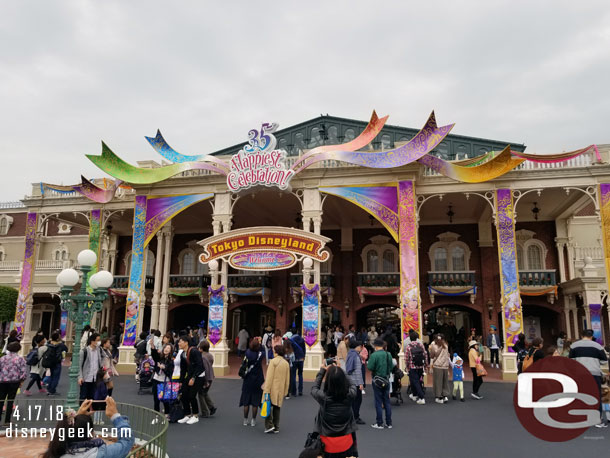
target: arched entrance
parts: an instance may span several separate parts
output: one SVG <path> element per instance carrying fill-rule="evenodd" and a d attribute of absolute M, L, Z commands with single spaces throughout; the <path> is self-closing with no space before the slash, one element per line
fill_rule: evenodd
<path fill-rule="evenodd" d="M 560 327 L 560 320 L 559 313 L 549 308 L 537 305 L 523 304 L 523 315 L 524 333 L 528 342 L 530 342 L 537 337 L 541 337 L 544 341 L 545 347 L 556 344 L 556 339 L 559 333 Z"/>
<path fill-rule="evenodd" d="M 401 325 L 400 320 L 400 309 L 396 305 L 384 304 L 372 304 L 363 307 L 357 311 L 357 317 L 356 321 L 357 325 L 357 329 L 365 328 L 370 329 L 371 326 L 375 326 L 376 330 L 380 334 L 390 325 L 395 331 L 399 330 Z"/>
<path fill-rule="evenodd" d="M 177 304 L 169 309 L 168 314 L 168 328 L 178 331 L 185 329 L 188 326 L 192 327 L 202 325 L 207 326 L 208 314 L 208 306 L 199 303 L 187 302 L 185 303 Z"/>
<path fill-rule="evenodd" d="M 452 305 L 444 305 L 428 309 L 424 314 L 424 332 L 433 335 L 439 333 L 443 334 L 449 345 L 451 353 L 456 352 L 463 358 L 465 357 L 468 336 L 470 335 L 471 329 L 475 329 L 477 335 L 484 335 L 482 328 L 482 319 L 481 312 L 472 308 L 462 305 L 450 304 Z"/>
<path fill-rule="evenodd" d="M 245 327 L 250 337 L 263 335 L 265 327 L 270 326 L 275 329 L 276 327 L 276 313 L 272 308 L 260 303 L 252 303 L 248 304 L 243 304 L 229 310 L 228 324 L 229 328 L 227 331 L 229 342 L 233 342 L 241 329 Z"/>

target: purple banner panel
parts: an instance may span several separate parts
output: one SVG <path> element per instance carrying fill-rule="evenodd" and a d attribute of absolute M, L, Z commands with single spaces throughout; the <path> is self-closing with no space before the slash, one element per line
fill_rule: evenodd
<path fill-rule="evenodd" d="M 318 284 L 314 284 L 310 289 L 307 285 L 302 285 L 303 295 L 303 336 L 306 344 L 311 348 L 318 340 L 319 314 L 319 294 L 320 288 Z"/>
<path fill-rule="evenodd" d="M 224 293 L 225 289 L 223 285 L 214 290 L 211 286 L 208 287 L 209 299 L 208 335 L 208 339 L 213 346 L 217 345 L 222 340 L 222 333 L 224 309 Z"/>
<path fill-rule="evenodd" d="M 16 313 L 14 323 L 14 328 L 22 336 L 25 330 L 26 306 L 27 300 L 31 293 L 31 289 L 34 275 L 34 267 L 36 255 L 36 240 L 37 218 L 37 213 L 28 213 L 26 221 L 25 236 L 25 250 L 21 280 L 19 294 L 16 307 Z"/>

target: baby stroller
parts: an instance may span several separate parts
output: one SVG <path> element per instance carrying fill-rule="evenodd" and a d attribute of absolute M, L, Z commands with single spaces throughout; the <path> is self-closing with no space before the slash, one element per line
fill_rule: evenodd
<path fill-rule="evenodd" d="M 149 358 L 142 361 L 139 372 L 139 385 L 138 394 L 152 393 L 153 367 L 154 363 L 152 359 Z"/>
<path fill-rule="evenodd" d="M 392 370 L 392 377 L 390 397 L 395 399 L 397 406 L 404 403 L 401 391 L 402 387 L 402 379 L 405 375 L 403 371 L 396 364 Z"/>

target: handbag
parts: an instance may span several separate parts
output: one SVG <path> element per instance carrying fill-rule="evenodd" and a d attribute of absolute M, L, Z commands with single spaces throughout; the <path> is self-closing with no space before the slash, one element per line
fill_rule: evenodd
<path fill-rule="evenodd" d="M 178 398 L 178 394 L 180 390 L 180 383 L 176 382 L 168 381 L 166 376 L 166 380 L 162 383 L 157 384 L 157 392 L 156 394 L 159 401 L 166 402 L 173 401 Z"/>
<path fill-rule="evenodd" d="M 271 408 L 271 404 L 268 392 L 264 395 L 264 399 L 261 405 L 260 412 L 261 417 L 263 418 L 267 418 L 269 416 Z"/>
<path fill-rule="evenodd" d="M 372 381 L 376 387 L 382 390 L 384 390 L 388 387 L 389 383 L 389 380 L 383 377 L 379 376 L 375 376 Z"/>
<path fill-rule="evenodd" d="M 482 364 L 478 363 L 475 365 L 477 376 L 483 377 L 488 375 L 486 370 Z"/>
<path fill-rule="evenodd" d="M 307 434 L 305 445 L 305 449 L 314 450 L 318 451 L 319 453 L 323 452 L 324 448 L 324 444 L 321 440 L 320 436 L 318 432 L 313 432 Z"/>
<path fill-rule="evenodd" d="M 180 402 L 176 401 L 175 401 L 171 407 L 169 417 L 169 422 L 171 423 L 175 423 L 179 420 L 183 418 L 184 418 L 184 411 Z"/>

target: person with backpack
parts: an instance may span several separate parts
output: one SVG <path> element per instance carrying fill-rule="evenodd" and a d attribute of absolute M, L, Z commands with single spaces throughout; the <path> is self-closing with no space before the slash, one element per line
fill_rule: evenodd
<path fill-rule="evenodd" d="M 479 343 L 475 340 L 471 340 L 469 343 L 469 351 L 468 355 L 469 359 L 469 365 L 471 369 L 473 376 L 473 390 L 471 396 L 475 399 L 480 400 L 484 398 L 479 394 L 479 390 L 483 382 L 483 376 L 478 375 L 476 366 L 480 361 L 480 356 L 478 351 L 478 347 Z"/>
<path fill-rule="evenodd" d="M 543 338 L 534 338 L 525 358 L 522 364 L 522 371 L 526 370 L 534 363 L 545 357 L 545 355 L 542 349 L 543 347 Z"/>
<path fill-rule="evenodd" d="M 265 358 L 268 366 L 269 362 L 273 357 L 273 335 L 274 337 L 273 329 L 270 325 L 265 328 L 265 333 L 262 339 L 262 345 L 265 350 Z"/>
<path fill-rule="evenodd" d="M 94 329 L 88 324 L 84 326 L 83 332 L 81 338 L 81 349 L 88 345 L 89 337 L 94 333 Z"/>
<path fill-rule="evenodd" d="M 103 356 L 101 350 L 101 339 L 98 333 L 94 333 L 90 335 L 87 346 L 80 350 L 80 360 L 78 378 L 78 382 L 80 386 L 80 400 L 90 399 L 94 399 L 97 381 L 97 376 L 100 369 L 103 368 Z"/>
<path fill-rule="evenodd" d="M 47 343 L 47 349 L 44 353 L 41 362 L 41 366 L 45 369 L 48 376 L 47 395 L 50 396 L 57 396 L 58 394 L 56 390 L 60 379 L 62 362 L 64 356 L 68 349 L 61 339 L 59 332 L 56 331 L 51 334 L 51 341 Z"/>
<path fill-rule="evenodd" d="M 210 348 L 210 344 L 208 340 L 203 340 L 199 343 L 198 348 L 202 355 L 202 360 L 205 373 L 205 380 L 198 394 L 198 397 L 200 405 L 201 417 L 206 418 L 212 416 L 217 410 L 209 394 L 209 391 L 215 377 L 213 368 L 214 356 L 209 352 Z"/>
<path fill-rule="evenodd" d="M 291 396 L 297 396 L 297 386 L 296 379 L 298 375 L 298 396 L 303 396 L 303 370 L 306 353 L 306 345 L 304 340 L 298 333 L 296 329 L 293 329 L 293 335 L 289 340 L 291 341 L 295 359 L 291 367 L 291 381 L 294 381 L 291 385 Z"/>
<path fill-rule="evenodd" d="M 390 393 L 391 385 L 389 379 L 393 366 L 391 354 L 384 350 L 384 341 L 378 338 L 374 343 L 375 352 L 370 357 L 367 364 L 367 368 L 371 371 L 373 379 L 373 388 L 376 412 L 376 423 L 370 426 L 376 429 L 384 429 L 383 414 L 384 409 L 386 417 L 385 428 L 392 429 L 392 423 Z"/>
<path fill-rule="evenodd" d="M 45 335 L 37 335 L 34 340 L 35 346 L 26 357 L 26 363 L 30 368 L 30 381 L 23 393 L 27 396 L 31 395 L 30 389 L 34 383 L 36 383 L 39 391 L 39 393 L 46 394 L 47 390 L 41 385 L 42 375 L 46 369 L 41 366 L 43 354 L 47 351 Z"/>
<path fill-rule="evenodd" d="M 256 418 L 263 393 L 262 387 L 265 380 L 262 367 L 262 361 L 263 353 L 259 339 L 255 338 L 251 341 L 249 349 L 247 349 L 239 371 L 239 375 L 243 380 L 239 406 L 243 408 L 243 426 L 251 425 L 253 428 L 256 424 Z M 252 407 L 252 416 L 250 421 L 249 418 L 250 407 Z M 269 362 L 272 363 L 275 357 Z"/>
<path fill-rule="evenodd" d="M 425 395 L 423 385 L 423 377 L 424 371 L 429 365 L 428 355 L 423 344 L 419 339 L 419 334 L 412 329 L 409 332 L 409 341 L 405 346 L 404 352 L 406 365 L 405 366 L 408 372 L 411 391 L 409 397 L 419 405 L 425 405 Z"/>
<path fill-rule="evenodd" d="M 197 399 L 197 394 L 203 385 L 205 376 L 201 354 L 196 347 L 190 346 L 192 339 L 187 335 L 181 335 L 178 344 L 180 349 L 183 350 L 180 361 L 181 400 L 185 416 L 177 422 L 184 424 L 194 424 L 198 422 L 199 409 Z"/>
<path fill-rule="evenodd" d="M 522 368 L 523 362 L 527 354 L 527 347 L 524 333 L 519 333 L 517 341 L 512 347 L 517 356 L 517 363 L 518 373 L 522 373 Z"/>
<path fill-rule="evenodd" d="M 429 347 L 430 356 L 433 379 L 433 387 L 435 398 L 435 402 L 440 404 L 447 403 L 450 389 L 449 388 L 449 377 L 450 357 L 447 343 L 442 334 L 438 334 Z"/>

